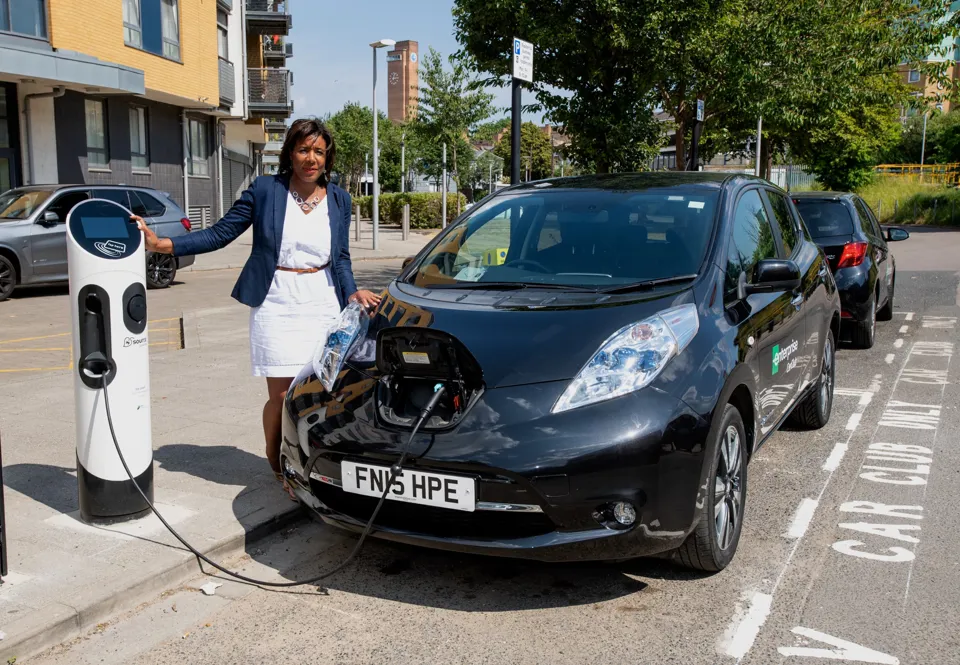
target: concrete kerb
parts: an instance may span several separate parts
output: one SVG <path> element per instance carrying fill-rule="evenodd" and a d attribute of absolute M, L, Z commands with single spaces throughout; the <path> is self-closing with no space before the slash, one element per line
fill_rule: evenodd
<path fill-rule="evenodd" d="M 49 606 L 32 612 L 21 619 L 5 627 L 6 637 L 0 645 L 0 661 L 28 658 L 55 646 L 82 636 L 97 626 L 123 613 L 134 609 L 166 590 L 177 587 L 199 575 L 198 560 L 184 549 L 184 558 L 132 581 L 123 588 L 93 600 L 86 606 L 74 607 L 60 604 L 55 610 Z M 275 515 L 243 532 L 230 535 L 199 551 L 214 560 L 225 561 L 237 558 L 245 553 L 245 548 L 303 518 L 304 514 L 297 505 L 279 514 Z M 205 564 L 204 571 L 213 577 L 221 574 Z"/>

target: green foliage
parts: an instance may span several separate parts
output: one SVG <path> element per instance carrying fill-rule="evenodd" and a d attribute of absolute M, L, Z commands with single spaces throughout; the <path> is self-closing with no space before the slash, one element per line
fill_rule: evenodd
<path fill-rule="evenodd" d="M 334 138 L 337 151 L 335 161 L 334 170 L 343 177 L 342 186 L 354 195 L 358 193 L 360 180 L 364 173 L 365 166 L 372 170 L 373 116 L 371 107 L 362 106 L 358 103 L 351 102 L 338 112 L 323 119 Z M 393 124 L 382 111 L 378 111 L 378 137 L 381 147 L 379 162 L 381 191 L 399 190 L 400 180 L 400 146 L 401 128 Z"/>
<path fill-rule="evenodd" d="M 442 193 L 388 193 L 379 195 L 379 217 L 383 222 L 402 224 L 404 204 L 409 203 L 411 207 L 410 218 L 410 227 L 423 229 L 436 228 L 441 228 L 442 210 Z M 372 196 L 367 196 L 354 198 L 354 206 L 359 205 L 361 209 L 361 215 L 368 219 L 372 217 Z M 447 223 L 456 218 L 457 200 L 458 194 L 447 193 Z M 459 197 L 461 207 L 466 203 L 466 199 L 461 193 Z"/>
<path fill-rule="evenodd" d="M 936 163 L 943 164 L 960 162 L 960 112 L 953 111 L 947 114 L 937 112 L 929 115 L 927 120 L 925 153 L 923 153 L 924 163 Z M 922 114 L 912 117 L 908 120 L 897 143 L 882 156 L 883 162 L 890 163 L 919 164 L 923 147 L 923 131 L 924 119 Z"/>
<path fill-rule="evenodd" d="M 859 189 L 858 194 L 868 203 L 882 224 L 922 224 L 940 226 L 960 226 L 960 190 L 950 187 L 920 183 L 912 179 L 887 176 L 882 176 L 874 179 L 872 183 Z"/>
<path fill-rule="evenodd" d="M 520 163 L 521 169 L 520 180 L 525 181 L 527 170 L 530 169 L 532 181 L 551 177 L 551 162 L 552 148 L 550 140 L 538 126 L 531 122 L 521 123 L 520 142 L 521 159 Z M 503 175 L 509 181 L 511 174 L 511 140 L 512 132 L 508 129 L 500 141 L 494 148 L 494 155 L 503 161 Z"/>
<path fill-rule="evenodd" d="M 476 128 L 472 133 L 471 138 L 475 141 L 485 141 L 494 142 L 497 136 L 501 131 L 510 127 L 511 119 L 508 117 L 480 124 Z"/>

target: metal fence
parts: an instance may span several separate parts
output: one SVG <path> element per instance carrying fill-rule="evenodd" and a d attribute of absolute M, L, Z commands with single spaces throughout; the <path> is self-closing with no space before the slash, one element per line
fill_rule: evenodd
<path fill-rule="evenodd" d="M 221 103 L 227 103 L 232 105 L 236 100 L 236 85 L 234 64 L 221 58 L 219 61 L 219 68 L 218 72 L 219 78 L 219 95 Z"/>
<path fill-rule="evenodd" d="M 960 185 L 960 163 L 951 163 L 947 164 L 882 164 L 875 167 L 875 172 L 882 177 L 895 177 L 906 181 L 951 186 Z"/>
<path fill-rule="evenodd" d="M 805 165 L 786 164 L 788 165 L 773 166 L 768 180 L 787 191 L 808 190 L 812 189 L 816 181 L 815 177 L 808 169 Z"/>
<path fill-rule="evenodd" d="M 287 69 L 271 68 L 250 68 L 248 74 L 249 100 L 251 104 L 279 107 L 289 106 L 290 102 L 291 72 Z"/>
<path fill-rule="evenodd" d="M 258 12 L 267 12 L 280 14 L 284 14 L 288 13 L 289 4 L 289 0 L 246 0 L 246 7 L 247 11 Z"/>

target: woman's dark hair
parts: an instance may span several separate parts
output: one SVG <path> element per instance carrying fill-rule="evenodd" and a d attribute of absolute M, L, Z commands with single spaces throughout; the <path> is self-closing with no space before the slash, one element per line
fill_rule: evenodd
<path fill-rule="evenodd" d="M 322 187 L 329 183 L 335 159 L 335 143 L 332 135 L 323 123 L 318 120 L 308 118 L 295 120 L 287 132 L 281 151 L 279 159 L 279 174 L 288 177 L 292 174 L 292 153 L 300 143 L 307 139 L 314 140 L 318 137 L 322 137 L 326 145 L 326 156 L 323 170 L 318 182 Z"/>

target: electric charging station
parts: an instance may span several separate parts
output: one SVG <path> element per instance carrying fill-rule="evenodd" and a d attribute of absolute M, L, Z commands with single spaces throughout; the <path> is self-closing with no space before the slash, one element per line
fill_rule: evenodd
<path fill-rule="evenodd" d="M 153 502 L 153 467 L 145 265 L 142 234 L 127 209 L 116 203 L 101 199 L 91 199 L 74 206 L 66 221 L 73 350 L 75 357 L 75 404 L 77 469 L 81 518 L 86 522 L 122 521 L 142 516 L 151 509 L 128 476 L 115 447 L 105 403 L 104 383 L 109 391 L 110 402 L 117 417 L 111 422 L 124 457 L 141 490 Z"/>

